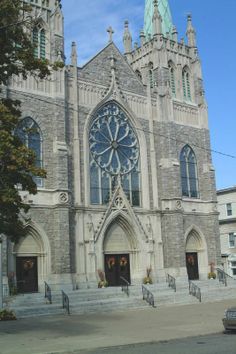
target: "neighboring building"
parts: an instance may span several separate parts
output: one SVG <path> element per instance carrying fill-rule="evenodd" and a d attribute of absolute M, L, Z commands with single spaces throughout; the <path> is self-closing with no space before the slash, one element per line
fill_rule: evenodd
<path fill-rule="evenodd" d="M 221 248 L 222 264 L 226 272 L 230 275 L 236 277 L 236 187 L 232 187 L 217 191 L 218 207 L 219 212 L 220 234 Z"/>
<path fill-rule="evenodd" d="M 162 1 L 158 9 L 156 1 L 146 1 L 153 16 L 145 15 L 145 26 L 153 30 L 146 38 L 143 30 L 140 35 L 140 46 L 136 45 L 134 50 L 127 20 L 124 31 L 124 56 L 118 49 L 112 39 L 113 29 L 109 28 L 109 43 L 81 68 L 77 66 L 76 44 L 72 44 L 71 63 L 52 75 L 50 80 L 37 81 L 30 77 L 25 81 L 15 77 L 1 93 L 22 101 L 22 120 L 16 133 L 37 152 L 38 164 L 47 169 L 47 180 L 38 179 L 39 192 L 35 197 L 22 192 L 24 200 L 31 204 L 30 215 L 25 220 L 28 236 L 15 245 L 8 244 L 8 261 L 5 257 L 5 273 L 15 271 L 21 292 L 37 291 L 45 281 L 56 287 L 89 287 L 97 285 L 97 269 L 104 269 L 109 285 L 119 285 L 121 275 L 133 283 L 141 283 L 148 267 L 152 266 L 152 279 L 157 282 L 168 274 L 192 279 L 207 278 L 210 263 L 220 264 L 220 244 L 215 179 L 210 150 L 207 108 L 205 101 L 200 61 L 196 45 L 195 31 L 189 15 L 187 25 L 187 44 L 178 41 L 176 28 L 171 24 L 170 8 L 167 1 Z M 36 15 L 40 13 L 32 35 L 36 48 L 34 55 L 52 60 L 64 60 L 63 16 L 60 1 L 50 0 L 30 1 Z M 172 29 L 172 34 L 163 32 L 162 22 Z M 28 127 L 34 128 L 31 132 Z"/>

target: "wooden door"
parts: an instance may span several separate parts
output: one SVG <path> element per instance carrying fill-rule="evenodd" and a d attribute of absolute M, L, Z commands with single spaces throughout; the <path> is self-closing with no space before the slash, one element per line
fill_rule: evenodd
<path fill-rule="evenodd" d="M 186 264 L 188 276 L 189 281 L 190 280 L 198 280 L 199 278 L 198 260 L 198 254 L 195 252 L 191 252 L 193 253 L 186 253 Z"/>
<path fill-rule="evenodd" d="M 105 255 L 105 271 L 106 279 L 108 283 L 108 286 L 119 286 L 123 284 L 121 277 L 125 278 L 130 284 L 130 267 L 129 254 L 118 254 L 120 255 L 114 254 L 116 255 Z"/>
<path fill-rule="evenodd" d="M 17 257 L 16 260 L 16 270 L 17 284 L 18 292 L 21 293 L 28 293 L 37 292 L 38 290 L 38 272 L 37 257 Z"/>

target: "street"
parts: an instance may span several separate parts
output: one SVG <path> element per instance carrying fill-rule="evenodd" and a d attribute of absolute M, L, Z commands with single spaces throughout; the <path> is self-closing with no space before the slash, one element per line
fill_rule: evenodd
<path fill-rule="evenodd" d="M 236 333 L 224 334 L 223 333 L 207 336 L 193 337 L 184 339 L 168 341 L 162 341 L 158 343 L 151 343 L 139 344 L 115 347 L 111 348 L 103 348 L 92 350 L 84 351 L 77 351 L 72 354 L 139 354 L 205 354 L 220 354 L 224 353 L 231 354 L 236 354 Z"/>
<path fill-rule="evenodd" d="M 120 354 L 122 351 L 122 354 L 191 354 L 220 354 L 224 353 L 231 354 L 236 354 L 236 333 L 223 334 L 221 333 L 208 336 L 193 337 L 189 338 L 167 341 L 162 341 L 158 343 L 151 343 L 135 344 L 116 347 L 108 348 L 103 348 L 92 350 L 85 350 L 73 352 L 75 354 Z"/>

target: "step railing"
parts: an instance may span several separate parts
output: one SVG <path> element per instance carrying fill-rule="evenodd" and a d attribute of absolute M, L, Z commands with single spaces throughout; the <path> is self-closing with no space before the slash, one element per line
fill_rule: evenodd
<path fill-rule="evenodd" d="M 45 299 L 48 299 L 49 303 L 52 304 L 52 294 L 51 287 L 45 282 L 44 281 L 45 287 Z"/>
<path fill-rule="evenodd" d="M 223 270 L 219 268 L 216 269 L 217 273 L 217 276 L 219 280 L 219 282 L 221 282 L 226 286 L 228 285 L 227 280 L 227 278 L 233 279 L 232 277 Z"/>
<path fill-rule="evenodd" d="M 167 273 L 167 277 L 166 280 L 168 284 L 169 288 L 170 286 L 176 293 L 176 279 L 172 276 L 168 274 Z"/>
<path fill-rule="evenodd" d="M 150 306 L 155 307 L 154 301 L 154 297 L 152 293 L 148 288 L 143 285 L 142 286 L 143 301 L 144 299 Z"/>
<path fill-rule="evenodd" d="M 199 301 L 200 302 L 202 301 L 201 290 L 198 286 L 191 281 L 189 281 L 189 294 L 197 298 Z"/>
<path fill-rule="evenodd" d="M 126 293 L 128 297 L 129 295 L 129 288 L 130 284 L 125 278 L 121 276 L 120 278 L 123 283 L 122 282 L 121 288 L 122 292 Z"/>
<path fill-rule="evenodd" d="M 68 315 L 70 314 L 70 307 L 69 298 L 67 294 L 62 290 L 61 289 L 62 295 L 62 307 L 64 310 L 65 308 Z"/>

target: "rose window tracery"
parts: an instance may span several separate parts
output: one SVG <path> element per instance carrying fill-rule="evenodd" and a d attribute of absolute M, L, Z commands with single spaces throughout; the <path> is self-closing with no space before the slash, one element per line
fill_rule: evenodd
<path fill-rule="evenodd" d="M 90 151 L 92 156 L 95 161 L 101 168 L 103 170 L 112 175 L 124 175 L 129 173 L 134 168 L 138 161 L 139 157 L 139 150 L 137 138 L 125 115 L 118 106 L 113 103 L 111 103 L 99 110 L 96 118 L 93 122 L 90 131 L 89 141 L 90 143 Z"/>

